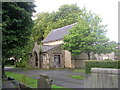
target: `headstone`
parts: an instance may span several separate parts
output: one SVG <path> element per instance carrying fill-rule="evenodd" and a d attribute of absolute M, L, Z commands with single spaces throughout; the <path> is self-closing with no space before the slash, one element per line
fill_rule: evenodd
<path fill-rule="evenodd" d="M 38 88 L 49 88 L 50 89 L 52 84 L 52 80 L 50 79 L 49 78 L 47 75 L 40 75 L 40 78 L 38 80 Z"/>

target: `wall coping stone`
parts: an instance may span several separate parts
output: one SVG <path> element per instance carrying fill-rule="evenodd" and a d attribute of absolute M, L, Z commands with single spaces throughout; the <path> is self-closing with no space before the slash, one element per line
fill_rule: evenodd
<path fill-rule="evenodd" d="M 107 74 L 118 74 L 116 75 L 120 74 L 120 69 L 108 68 L 93 68 L 92 67 L 91 72 L 94 73 Z"/>

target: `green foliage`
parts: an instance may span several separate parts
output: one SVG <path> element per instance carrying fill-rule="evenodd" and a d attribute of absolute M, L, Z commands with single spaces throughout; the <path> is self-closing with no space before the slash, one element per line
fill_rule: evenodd
<path fill-rule="evenodd" d="M 25 75 L 23 75 L 21 79 L 22 79 L 23 83 L 27 83 L 27 76 Z"/>
<path fill-rule="evenodd" d="M 31 2 L 3 2 L 2 5 L 2 27 L 3 41 L 2 45 L 3 51 L 2 49 L 3 54 L 3 58 L 8 58 L 14 56 L 18 57 L 18 58 L 22 56 L 22 52 L 25 47 L 23 46 L 26 46 L 28 42 L 31 35 L 31 33 L 33 22 L 31 17 L 33 12 L 34 12 L 34 7 L 35 7 L 33 3 Z"/>
<path fill-rule="evenodd" d="M 22 62 L 26 62 L 27 63 L 26 66 L 28 66 L 29 58 L 29 54 L 32 50 L 34 45 L 34 42 L 31 38 L 31 36 L 29 40 L 27 43 L 24 47 L 23 49 L 22 47 L 22 51 L 20 53 L 22 52 L 22 55 L 19 55 L 22 57 L 20 57 Z"/>
<path fill-rule="evenodd" d="M 78 19 L 78 23 L 70 30 L 69 31 L 69 35 L 65 35 L 64 39 L 63 42 L 64 40 L 63 48 L 69 51 L 74 55 L 77 55 L 81 53 L 85 53 L 88 54 L 88 59 L 90 59 L 90 54 L 91 52 L 95 54 L 109 53 L 113 51 L 115 47 L 115 42 L 113 41 L 109 41 L 109 40 L 105 35 L 107 31 L 106 29 L 106 25 L 102 25 L 102 19 L 95 14 L 89 11 L 88 13 L 86 10 L 87 9 L 82 9 L 81 14 Z"/>
<path fill-rule="evenodd" d="M 120 60 L 96 60 L 98 61 L 94 60 L 89 60 L 91 61 L 85 61 L 85 73 L 91 73 L 91 68 L 116 68 L 116 69 L 120 68 L 120 64 L 119 66 L 120 62 Z"/>
<path fill-rule="evenodd" d="M 5 63 L 5 65 L 14 65 L 14 61 L 12 60 L 6 60 Z"/>
<path fill-rule="evenodd" d="M 23 62 L 18 62 L 17 65 L 17 67 L 25 67 L 29 64 L 25 61 L 21 61 Z"/>
<path fill-rule="evenodd" d="M 63 88 L 63 87 L 55 85 L 52 85 L 52 88 L 59 88 Z M 53 90 L 54 89 L 52 89 L 52 90 Z"/>
<path fill-rule="evenodd" d="M 74 90 L 70 88 L 65 88 L 61 86 L 53 85 L 51 86 L 52 90 L 56 90 L 57 87 L 57 90 L 62 90 L 60 89 L 65 90 Z"/>
<path fill-rule="evenodd" d="M 70 76 L 70 77 L 81 80 L 84 80 L 84 77 L 79 75 L 74 75 Z"/>
<path fill-rule="evenodd" d="M 66 5 L 62 5 L 58 10 L 58 11 L 50 13 L 46 12 L 43 12 L 36 15 L 36 19 L 34 21 L 35 25 L 34 23 L 33 33 L 33 37 L 34 41 L 41 42 L 41 40 L 43 40 L 48 34 L 51 30 L 62 27 L 63 26 L 64 26 L 77 22 L 77 18 L 81 11 L 78 6 L 74 4 L 68 5 L 68 4 Z"/>
<path fill-rule="evenodd" d="M 85 69 L 75 69 L 74 72 L 79 72 L 82 73 L 80 72 L 84 73 L 85 71 Z"/>

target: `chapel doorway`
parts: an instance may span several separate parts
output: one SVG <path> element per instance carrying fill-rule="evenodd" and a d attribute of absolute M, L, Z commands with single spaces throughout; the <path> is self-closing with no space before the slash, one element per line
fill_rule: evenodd
<path fill-rule="evenodd" d="M 54 55 L 54 66 L 56 67 L 60 67 L 61 65 L 60 66 L 61 62 L 60 58 L 61 60 L 60 55 Z"/>
<path fill-rule="evenodd" d="M 38 66 L 38 56 L 36 52 L 34 52 L 34 56 L 35 62 L 35 66 Z"/>

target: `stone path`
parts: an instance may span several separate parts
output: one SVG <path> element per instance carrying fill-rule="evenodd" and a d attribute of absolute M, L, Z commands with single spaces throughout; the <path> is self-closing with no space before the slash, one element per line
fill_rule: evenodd
<path fill-rule="evenodd" d="M 4 70 L 9 71 L 22 74 L 29 75 L 27 76 L 31 77 L 35 79 L 38 79 L 40 74 L 44 74 L 49 76 L 51 80 L 52 79 L 53 80 L 53 84 L 67 88 L 84 88 L 84 80 L 80 80 L 68 77 L 71 75 L 78 75 L 85 76 L 85 74 L 83 73 L 78 73 L 74 72 L 70 69 L 63 69 L 59 70 L 61 69 L 57 70 L 42 70 L 36 69 L 38 70 L 32 70 L 18 69 L 7 68 Z"/>

